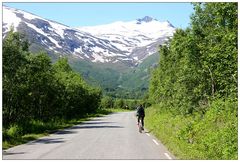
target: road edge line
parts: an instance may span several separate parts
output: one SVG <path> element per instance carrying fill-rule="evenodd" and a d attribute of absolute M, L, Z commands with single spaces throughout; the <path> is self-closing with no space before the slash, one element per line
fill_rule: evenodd
<path fill-rule="evenodd" d="M 169 159 L 173 159 L 167 154 L 169 153 L 164 153 L 164 155 Z"/>
<path fill-rule="evenodd" d="M 155 144 L 158 145 L 160 144 L 156 141 L 157 140 L 152 139 Z"/>

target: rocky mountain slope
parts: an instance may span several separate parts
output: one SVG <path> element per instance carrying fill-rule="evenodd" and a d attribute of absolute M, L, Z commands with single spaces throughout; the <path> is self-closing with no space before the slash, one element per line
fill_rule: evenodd
<path fill-rule="evenodd" d="M 146 58 L 152 54 L 157 52 L 158 46 L 162 44 L 172 37 L 176 29 L 168 22 L 162 22 L 147 16 L 143 18 L 128 22 L 116 22 L 109 24 L 90 27 L 82 27 L 74 28 L 49 20 L 40 17 L 24 11 L 4 6 L 3 7 L 3 37 L 10 30 L 10 26 L 14 26 L 15 30 L 24 33 L 30 41 L 50 51 L 64 55 L 71 55 L 77 58 L 93 62 L 110 63 L 115 63 L 120 62 L 130 66 L 135 66 L 142 62 Z"/>
<path fill-rule="evenodd" d="M 25 11 L 3 6 L 3 39 L 10 30 L 11 26 L 17 31 L 24 34 L 31 44 L 30 49 L 31 51 L 36 52 L 43 50 L 47 51 L 53 60 L 55 60 L 62 56 L 67 57 L 72 68 L 82 74 L 86 81 L 94 85 L 99 86 L 104 90 L 104 93 L 117 97 L 138 98 L 142 96 L 148 87 L 148 82 L 150 74 L 150 69 L 157 64 L 159 57 L 158 53 L 159 46 L 165 43 L 173 36 L 175 29 L 168 21 L 162 22 L 147 16 L 143 18 L 127 22 L 116 22 L 104 25 L 88 27 L 70 27 L 51 20 L 46 19 Z"/>

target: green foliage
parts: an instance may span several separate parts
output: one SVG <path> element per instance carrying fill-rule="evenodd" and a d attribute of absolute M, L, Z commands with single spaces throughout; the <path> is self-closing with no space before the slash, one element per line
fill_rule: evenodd
<path fill-rule="evenodd" d="M 3 85 L 3 123 L 7 123 L 11 120 L 17 120 L 16 113 L 13 108 L 14 105 L 18 104 L 19 100 L 18 102 L 15 97 L 17 93 L 11 93 L 19 90 L 18 85 L 14 84 L 21 80 L 21 73 L 22 73 L 21 69 L 25 70 L 24 64 L 25 64 L 27 60 L 25 59 L 24 55 L 27 55 L 27 48 L 23 48 L 23 41 L 21 41 L 21 35 L 17 33 L 13 33 L 13 29 L 11 29 L 11 34 L 8 35 L 3 42 L 3 50 L 2 54 L 3 64 L 3 79 L 2 77 Z M 7 112 L 8 116 L 4 116 Z"/>
<path fill-rule="evenodd" d="M 194 143 L 195 143 L 194 147 L 196 148 L 198 152 L 202 152 L 207 155 L 201 157 L 207 159 L 237 159 L 238 146 L 237 144 L 238 140 L 237 129 L 237 102 L 233 102 L 228 100 L 219 99 L 214 101 L 209 108 L 209 111 L 207 111 L 205 116 L 198 122 L 194 123 L 192 132 L 195 132 Z"/>
<path fill-rule="evenodd" d="M 13 126 L 9 126 L 11 127 L 7 130 L 6 135 L 12 137 L 17 137 L 22 134 L 22 129 L 17 125 L 11 125 Z"/>
<path fill-rule="evenodd" d="M 216 97 L 228 97 L 237 98 L 237 21 L 237 16 L 234 20 L 233 18 L 237 13 L 237 3 L 205 3 L 203 4 L 195 4 L 196 12 L 193 14 L 191 27 L 185 30 L 177 30 L 173 38 L 168 46 L 163 46 L 160 50 L 160 61 L 157 69 L 153 70 L 150 82 L 149 95 L 150 100 L 156 103 L 163 102 L 170 107 L 177 107 L 180 112 L 184 114 L 192 113 L 194 111 L 206 111 L 202 109 L 200 109 L 209 104 L 209 99 Z M 212 17 L 214 17 L 214 21 L 212 21 Z"/>
<path fill-rule="evenodd" d="M 109 97 L 110 96 L 106 96 L 102 98 L 101 101 L 100 107 L 103 108 L 113 108 L 114 104 L 113 98 Z"/>
<path fill-rule="evenodd" d="M 116 101 L 114 103 L 114 107 L 117 108 L 124 108 L 124 100 L 122 99 L 116 99 Z"/>
<path fill-rule="evenodd" d="M 200 115 L 198 112 L 193 115 L 184 116 L 182 115 L 174 115 L 170 112 L 165 109 L 165 105 L 160 104 L 146 109 L 146 127 L 156 135 L 179 159 L 213 159 L 217 160 L 228 159 L 238 159 L 238 147 L 237 112 L 237 102 L 233 102 L 230 100 L 226 100 L 218 99 L 213 102 L 204 116 Z"/>
<path fill-rule="evenodd" d="M 154 54 L 143 60 L 142 63 L 135 67 L 131 68 L 130 69 L 128 65 L 124 65 L 120 63 L 113 64 L 105 63 L 94 63 L 69 57 L 69 62 L 71 66 L 75 71 L 79 72 L 88 83 L 92 85 L 101 87 L 104 95 L 110 96 L 114 98 L 135 99 L 139 99 L 143 98 L 147 91 L 148 87 L 148 82 L 150 77 L 149 72 L 152 67 L 156 64 L 159 57 L 159 54 Z"/>
<path fill-rule="evenodd" d="M 192 17 L 192 31 L 194 36 L 198 36 L 195 39 L 198 47 L 199 53 L 199 61 L 201 65 L 202 69 L 202 76 L 209 81 L 210 85 L 208 85 L 211 95 L 217 93 L 222 96 L 227 95 L 234 95 L 231 97 L 235 97 L 237 95 L 236 91 L 237 83 L 237 25 L 237 3 L 208 3 L 203 6 L 200 4 L 195 4 L 195 8 L 196 12 Z"/>
<path fill-rule="evenodd" d="M 191 17 L 191 22 L 190 27 L 185 30 L 178 29 L 169 44 L 160 48 L 160 59 L 158 67 L 152 72 L 149 88 L 149 101 L 159 105 L 156 115 L 149 120 L 154 126 L 151 127 L 166 135 L 157 134 L 165 143 L 174 144 L 165 137 L 169 137 L 180 147 L 173 148 L 178 156 L 182 158 L 199 159 L 237 159 L 237 77 L 237 3 L 194 3 L 195 12 Z M 158 126 L 159 123 L 163 123 L 168 126 L 170 130 L 168 130 L 163 126 Z M 175 138 L 174 132 L 177 132 L 178 138 Z"/>
<path fill-rule="evenodd" d="M 22 41 L 22 36 L 18 33 L 13 33 L 13 28 L 11 28 L 10 34 L 7 36 L 3 42 L 3 63 L 4 61 L 3 68 L 3 78 L 6 79 L 8 79 L 5 77 L 9 77 L 9 79 L 12 79 L 15 75 L 18 69 L 22 67 L 22 65 L 26 62 L 26 58 L 25 60 L 24 56 L 27 52 L 28 48 L 26 46 L 26 41 Z"/>
<path fill-rule="evenodd" d="M 53 121 L 63 119 L 71 119 L 78 118 L 87 114 L 95 112 L 99 106 L 102 93 L 100 89 L 89 86 L 78 73 L 74 72 L 69 65 L 67 59 L 60 59 L 53 64 L 52 64 L 48 55 L 44 52 L 40 52 L 36 54 L 33 54 L 28 51 L 28 43 L 22 39 L 18 33 L 14 33 L 12 30 L 3 41 L 3 128 L 6 129 L 10 128 L 9 131 L 14 133 L 18 128 L 22 128 L 23 133 L 36 132 L 37 130 L 41 132 L 46 128 L 45 122 Z M 32 124 L 33 118 L 35 123 Z"/>
<path fill-rule="evenodd" d="M 101 103 L 100 105 L 101 109 L 113 109 L 128 110 L 132 110 L 136 109 L 136 107 L 140 104 L 141 100 L 128 99 L 118 98 L 113 98 L 109 96 L 105 96 L 101 99 Z"/>
<path fill-rule="evenodd" d="M 118 98 L 116 99 L 114 99 L 114 108 L 118 108 L 123 109 L 132 110 L 136 109 L 137 105 L 138 107 L 139 105 L 141 101 L 141 100 L 126 99 Z"/>

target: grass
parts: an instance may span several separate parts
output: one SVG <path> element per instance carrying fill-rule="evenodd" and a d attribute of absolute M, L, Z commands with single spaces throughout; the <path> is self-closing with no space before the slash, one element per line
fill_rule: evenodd
<path fill-rule="evenodd" d="M 177 159 L 190 159 L 194 160 L 198 159 L 207 160 L 211 159 L 214 160 L 221 160 L 238 159 L 238 149 L 237 116 L 236 118 L 237 111 L 234 110 L 234 107 L 237 107 L 235 103 L 231 103 L 226 101 L 220 101 L 213 102 L 204 116 L 199 115 L 198 113 L 186 116 L 180 115 L 174 115 L 167 110 L 161 109 L 161 105 L 155 105 L 147 109 L 146 110 L 145 125 L 148 130 L 152 133 L 167 147 L 169 151 L 173 153 Z"/>
<path fill-rule="evenodd" d="M 166 113 L 160 112 L 156 107 L 152 107 L 147 109 L 146 108 L 145 124 L 146 128 L 158 138 L 168 149 L 171 152 L 177 157 L 179 157 L 179 155 L 182 155 L 181 149 L 178 147 L 182 147 L 180 145 L 176 144 L 175 140 L 175 136 L 180 128 L 181 128 L 181 124 L 180 126 L 179 123 L 175 123 L 174 119 L 172 118 L 170 113 L 164 112 Z M 176 124 L 171 124 L 174 123 Z"/>
<path fill-rule="evenodd" d="M 84 117 L 78 119 L 66 120 L 57 120 L 49 122 L 35 121 L 36 120 L 30 121 L 27 125 L 23 126 L 20 126 L 16 124 L 11 126 L 7 129 L 3 129 L 3 144 L 2 142 L 3 149 L 7 149 L 14 146 L 26 143 L 30 141 L 35 140 L 41 137 L 46 136 L 59 130 L 70 127 L 74 125 L 82 123 L 84 121 L 90 120 L 95 117 L 99 117 L 110 114 L 110 113 L 121 112 L 126 112 L 131 110 L 128 110 L 116 108 L 117 109 L 98 109 L 95 113 L 91 114 L 88 114 Z"/>

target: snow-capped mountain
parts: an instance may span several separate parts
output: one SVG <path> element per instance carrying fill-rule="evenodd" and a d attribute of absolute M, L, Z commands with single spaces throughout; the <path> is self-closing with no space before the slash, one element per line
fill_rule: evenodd
<path fill-rule="evenodd" d="M 143 17 L 145 18 L 134 20 L 135 21 L 124 22 L 120 21 L 109 24 L 97 26 L 83 27 L 76 28 L 89 33 L 99 38 L 106 39 L 110 41 L 112 45 L 125 52 L 123 53 L 130 57 L 135 61 L 138 62 L 150 55 L 157 52 L 158 46 L 166 41 L 173 36 L 175 29 L 168 21 L 164 22 L 159 22 L 159 21 L 148 16 Z"/>
<path fill-rule="evenodd" d="M 161 38 L 165 38 L 170 37 L 172 36 L 175 29 L 168 21 L 166 22 L 160 22 L 157 20 L 147 16 L 142 19 L 134 20 L 136 21 L 124 22 L 120 22 L 122 21 L 112 23 L 110 24 L 97 26 L 83 27 L 79 27 L 78 29 L 82 31 L 88 32 L 98 37 L 111 40 L 113 44 L 115 44 L 117 47 L 120 40 L 123 43 L 118 47 L 121 48 L 126 49 L 126 51 L 129 51 L 128 47 L 132 47 L 132 48 L 145 46 L 152 43 L 158 39 Z"/>
<path fill-rule="evenodd" d="M 72 28 L 54 21 L 48 20 L 27 12 L 5 6 L 3 6 L 3 36 L 4 38 L 12 25 L 15 31 L 18 31 L 24 33 L 30 42 L 40 47 L 50 51 L 64 55 L 72 55 L 75 57 L 93 62 L 112 63 L 121 62 L 129 65 L 130 66 L 134 66 L 153 53 L 157 52 L 158 46 L 173 36 L 175 29 L 169 22 L 160 22 L 157 20 L 147 16 L 143 18 L 128 22 L 115 22 L 111 24 L 89 27 L 84 27 Z"/>

